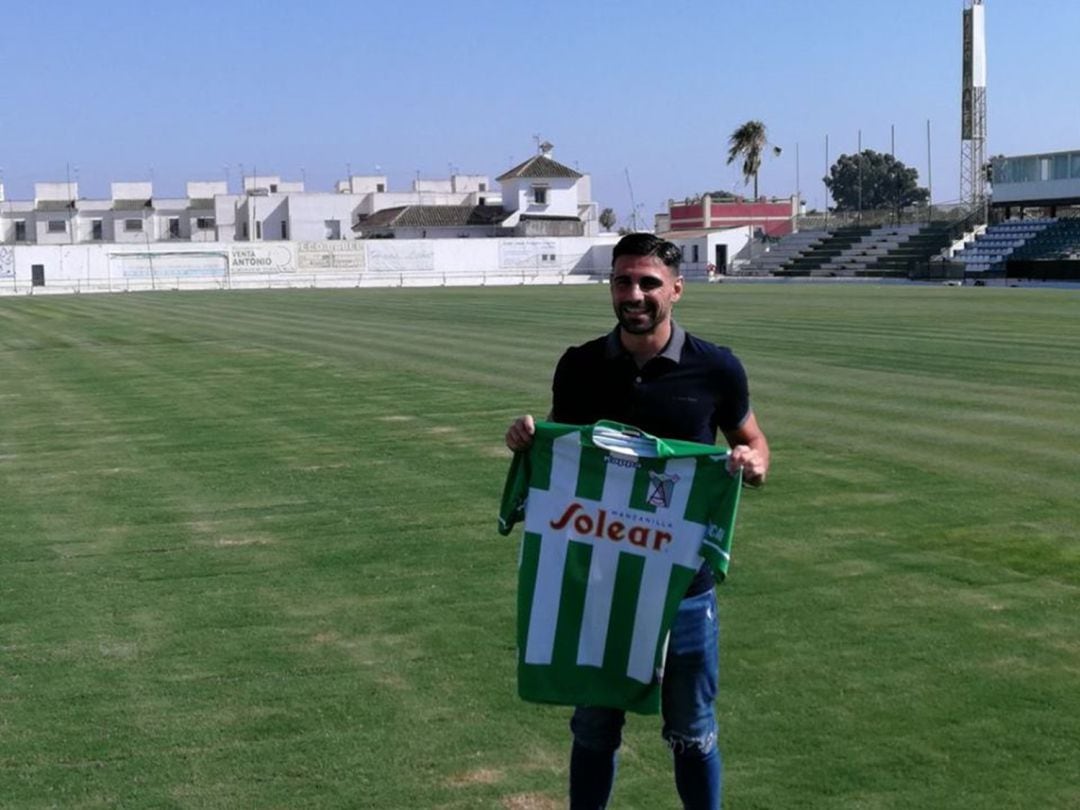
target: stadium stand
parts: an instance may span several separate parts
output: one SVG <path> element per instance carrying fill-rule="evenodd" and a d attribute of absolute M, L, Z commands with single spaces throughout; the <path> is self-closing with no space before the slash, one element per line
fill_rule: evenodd
<path fill-rule="evenodd" d="M 831 260 L 841 256 L 864 237 L 872 233 L 872 228 L 857 226 L 850 226 L 828 232 L 825 237 L 798 256 L 787 263 L 778 271 L 776 275 L 803 276 L 810 275 L 812 271 L 820 269 Z"/>
<path fill-rule="evenodd" d="M 964 264 L 967 272 L 995 272 L 1003 269 L 1006 261 L 1035 241 L 1055 223 L 1055 219 L 1026 219 L 1022 220 L 1010 220 L 990 226 L 985 231 L 954 254 L 953 260 Z"/>
<path fill-rule="evenodd" d="M 824 230 L 810 230 L 793 232 L 784 236 L 777 242 L 771 245 L 768 251 L 756 256 L 740 271 L 739 275 L 764 276 L 771 275 L 789 262 L 798 257 L 818 243 L 828 238 L 829 234 Z"/>
<path fill-rule="evenodd" d="M 772 253 L 786 259 L 768 268 L 773 274 L 782 276 L 841 277 L 907 277 L 914 263 L 925 263 L 949 243 L 952 225 L 947 223 L 890 225 L 875 227 L 850 226 L 824 233 L 817 233 L 813 242 L 800 244 L 797 251 L 787 243 L 796 235 L 786 236 Z"/>
<path fill-rule="evenodd" d="M 1030 239 L 1012 252 L 1012 258 L 1033 260 L 1044 259 L 1071 259 L 1080 258 L 1080 219 L 1069 218 L 1067 219 L 1047 220 L 1047 225 Z"/>
<path fill-rule="evenodd" d="M 1008 279 L 1021 279 L 1078 283 L 1080 279 L 1080 218 L 1061 218 L 1053 221 L 1035 236 L 1014 251 L 1005 264 L 1004 276 Z"/>
<path fill-rule="evenodd" d="M 918 231 L 902 241 L 894 248 L 856 275 L 887 277 L 910 277 L 914 268 L 926 265 L 931 258 L 939 254 L 953 239 L 953 233 L 957 227 L 957 223 L 935 222 L 920 227 Z"/>

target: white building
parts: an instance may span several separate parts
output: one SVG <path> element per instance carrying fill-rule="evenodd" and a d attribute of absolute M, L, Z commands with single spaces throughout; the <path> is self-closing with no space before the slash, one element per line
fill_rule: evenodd
<path fill-rule="evenodd" d="M 189 181 L 184 198 L 156 198 L 151 182 L 112 182 L 109 199 L 82 199 L 77 182 L 36 182 L 33 202 L 5 200 L 0 186 L 0 243 L 19 245 L 70 245 L 91 243 L 148 244 L 163 242 L 252 242 L 348 240 L 376 236 L 423 238 L 457 238 L 469 236 L 586 236 L 598 234 L 597 205 L 591 201 L 590 178 L 553 160 L 549 143 L 542 152 L 498 177 L 501 193 L 485 175 L 455 174 L 445 179 L 414 179 L 409 191 L 391 191 L 384 175 L 357 175 L 338 182 L 333 192 L 308 192 L 302 182 L 287 181 L 276 175 L 252 175 L 242 178 L 240 193 L 230 193 L 225 181 Z"/>
<path fill-rule="evenodd" d="M 376 207 L 371 213 L 364 211 L 352 229 L 362 237 L 427 238 L 507 237 L 514 236 L 561 237 L 594 236 L 599 233 L 597 206 L 592 200 L 589 177 L 554 160 L 551 156 L 552 145 L 543 143 L 541 152 L 499 176 L 501 195 L 489 193 L 486 178 L 476 176 L 455 176 L 449 181 L 416 181 L 411 197 L 379 195 L 379 203 L 395 203 Z M 438 199 L 450 195 L 455 199 Z"/>
<path fill-rule="evenodd" d="M 1006 209 L 1007 215 L 1014 210 L 1021 211 L 1025 208 L 1047 208 L 1053 217 L 1059 208 L 1080 206 L 1080 149 L 1071 151 L 999 157 L 992 162 L 992 206 Z"/>

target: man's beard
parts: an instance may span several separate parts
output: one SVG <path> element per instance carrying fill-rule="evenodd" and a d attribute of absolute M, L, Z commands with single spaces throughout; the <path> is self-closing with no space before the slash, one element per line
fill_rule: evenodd
<path fill-rule="evenodd" d="M 660 315 L 655 305 L 647 303 L 638 308 L 631 308 L 626 304 L 616 307 L 615 311 L 620 327 L 627 332 L 633 334 L 648 334 L 654 331 L 661 320 Z M 638 319 L 636 315 L 646 316 Z"/>

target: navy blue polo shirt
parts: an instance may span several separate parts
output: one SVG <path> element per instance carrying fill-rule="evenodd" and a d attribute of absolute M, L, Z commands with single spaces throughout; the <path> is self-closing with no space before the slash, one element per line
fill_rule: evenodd
<path fill-rule="evenodd" d="M 672 334 L 665 349 L 640 368 L 621 344 L 618 327 L 606 335 L 566 351 L 556 367 L 553 383 L 552 421 L 584 425 L 605 419 L 632 425 L 659 437 L 715 444 L 717 433 L 738 428 L 750 413 L 747 378 L 743 366 L 729 349 L 697 338 L 672 321 Z M 702 566 L 686 595 L 695 595 L 711 588 L 715 582 L 708 566 Z"/>

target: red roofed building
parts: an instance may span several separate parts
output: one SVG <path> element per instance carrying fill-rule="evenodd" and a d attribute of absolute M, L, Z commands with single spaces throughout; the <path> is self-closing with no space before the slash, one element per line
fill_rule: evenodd
<path fill-rule="evenodd" d="M 793 232 L 798 210 L 797 197 L 774 200 L 760 199 L 756 201 L 747 201 L 740 199 L 717 201 L 707 194 L 699 200 L 678 202 L 669 200 L 667 222 L 657 222 L 657 229 L 673 233 L 681 231 L 717 230 L 749 226 L 767 236 L 777 238 Z"/>

